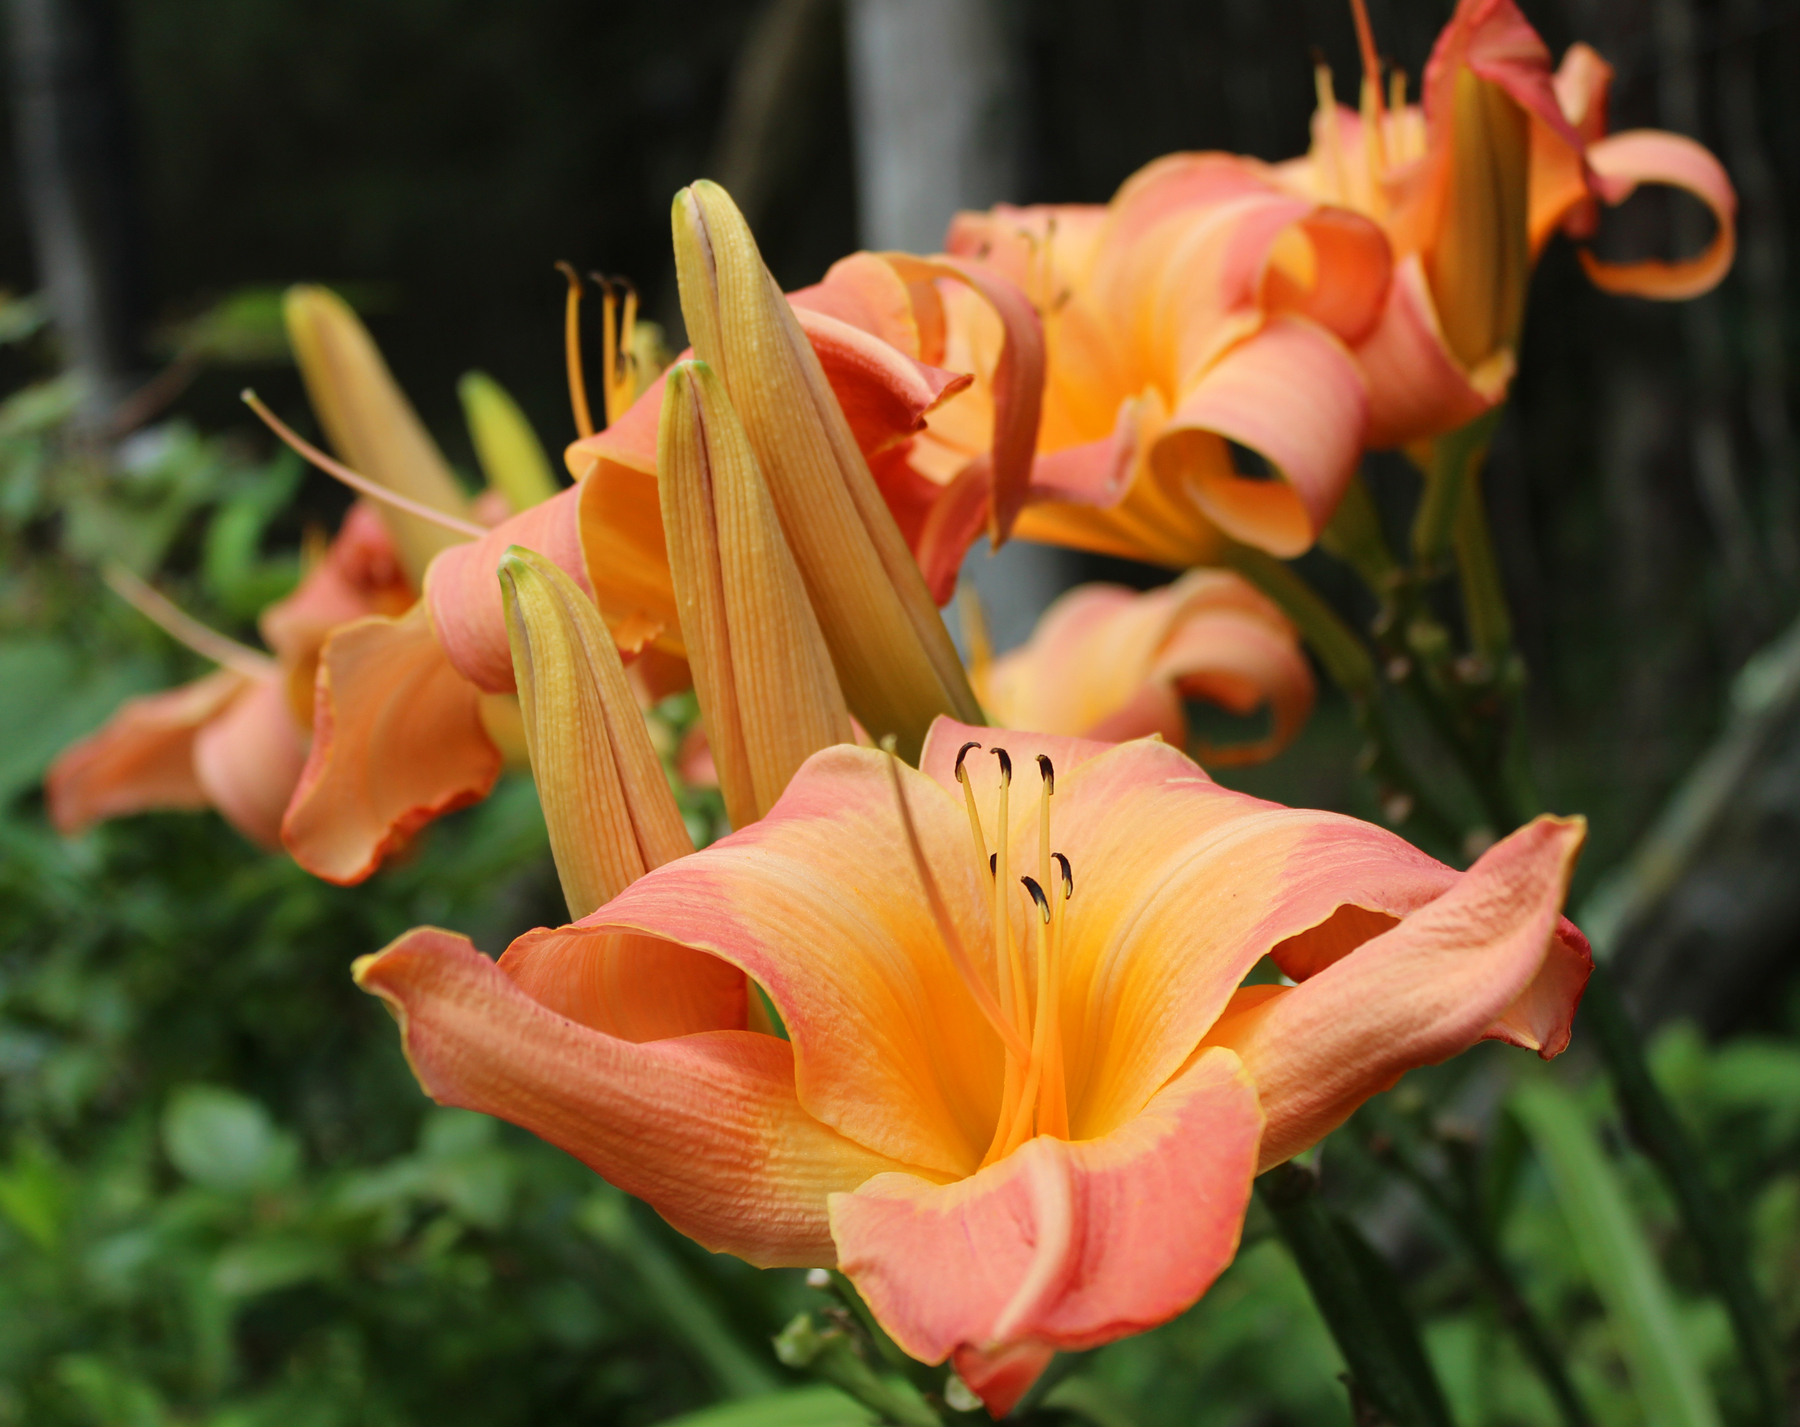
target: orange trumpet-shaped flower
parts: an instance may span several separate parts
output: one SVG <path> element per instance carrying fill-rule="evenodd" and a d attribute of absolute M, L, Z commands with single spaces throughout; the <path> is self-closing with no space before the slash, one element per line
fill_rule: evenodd
<path fill-rule="evenodd" d="M 1151 739 L 1116 746 L 938 721 L 916 772 L 873 750 L 836 746 L 812 757 L 768 816 L 706 850 L 653 869 L 581 923 L 522 937 L 496 966 L 458 935 L 422 928 L 356 964 L 356 980 L 397 1012 L 410 1062 L 434 1098 L 509 1118 L 565 1148 L 703 1244 L 766 1265 L 839 1265 L 902 1347 L 927 1362 L 947 1357 L 997 1414 L 1008 1409 L 1057 1348 L 1086 1348 L 1163 1321 L 1194 1302 L 1234 1254 L 1253 1175 L 1314 1143 L 1405 1072 L 1492 1037 L 1551 1056 L 1562 1051 L 1591 962 L 1584 937 L 1558 915 L 1584 829 L 1579 820 L 1538 819 L 1459 874 L 1380 829 L 1338 815 L 1286 809 L 1220 788 L 1178 751 Z M 609 1002 L 581 973 L 583 948 L 628 935 L 694 958 L 619 987 L 649 1010 L 681 1006 L 680 1030 L 636 1038 L 610 1028 L 640 1008 Z M 729 977 L 751 978 L 779 1010 L 792 1040 L 751 1032 Z M 1243 987 L 1244 975 L 1266 954 L 1298 985 Z"/>
<path fill-rule="evenodd" d="M 1206 700 L 1241 716 L 1267 706 L 1273 724 L 1267 737 L 1249 743 L 1200 747 L 1195 755 L 1208 766 L 1230 766 L 1267 760 L 1287 746 L 1304 724 L 1315 700 L 1315 682 L 1292 625 L 1273 603 L 1233 572 L 1196 569 L 1170 586 L 1144 593 L 1104 584 L 1086 585 L 1065 593 L 1045 611 L 1027 644 L 990 662 L 977 657 L 970 676 L 993 723 L 1001 727 L 1119 742 L 1155 733 L 1179 748 L 1189 743 L 1184 699 Z"/>
<path fill-rule="evenodd" d="M 1008 207 L 956 217 L 947 240 L 950 251 L 1014 281 L 1044 316 L 1048 362 L 1042 425 L 1020 535 L 1180 567 L 1213 560 L 1225 535 L 1286 557 L 1305 551 L 1330 517 L 1363 450 L 1367 405 L 1362 376 L 1350 352 L 1379 318 L 1391 268 L 1388 245 L 1379 227 L 1361 215 L 1278 190 L 1257 162 L 1218 153 L 1159 159 L 1129 179 L 1107 206 Z M 959 453 L 985 425 L 992 323 L 968 301 L 947 301 L 949 361 L 973 360 L 978 383 L 934 414 L 922 445 Z"/>
<path fill-rule="evenodd" d="M 46 775 L 46 790 L 52 822 L 69 836 L 101 820 L 151 810 L 214 807 L 250 839 L 266 847 L 278 847 L 281 816 L 304 766 L 313 679 L 321 647 L 334 626 L 403 607 L 414 600 L 387 528 L 367 505 L 352 506 L 340 531 L 290 595 L 265 609 L 258 623 L 274 659 L 204 629 L 139 582 L 115 573 L 114 586 L 181 640 L 222 667 L 178 689 L 128 700 L 101 729 L 66 749 Z"/>
<path fill-rule="evenodd" d="M 1272 170 L 1287 191 L 1364 212 L 1383 226 L 1394 247 L 1397 270 L 1380 322 L 1357 352 L 1369 382 L 1371 446 L 1400 445 L 1462 426 L 1503 399 L 1510 381 L 1531 267 L 1554 232 L 1591 237 L 1601 204 L 1619 204 L 1642 183 L 1686 189 L 1711 209 L 1718 228 L 1705 252 L 1678 262 L 1604 263 L 1585 250 L 1579 255 L 1592 280 L 1606 291 L 1669 299 L 1692 297 L 1713 287 L 1731 266 L 1736 198 L 1723 169 L 1706 149 L 1684 136 L 1647 130 L 1607 135 L 1606 105 L 1612 70 L 1588 45 L 1574 44 L 1554 71 L 1547 47 L 1512 0 L 1461 0 L 1435 46 L 1424 74 L 1422 105 L 1405 104 L 1403 76 L 1384 99 L 1374 46 L 1361 0 L 1354 0 L 1365 52 L 1361 108 L 1338 106 L 1323 71 L 1309 154 Z"/>

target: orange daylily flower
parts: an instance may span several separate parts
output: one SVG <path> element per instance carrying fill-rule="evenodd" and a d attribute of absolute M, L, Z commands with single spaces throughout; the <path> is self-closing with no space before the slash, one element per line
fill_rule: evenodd
<path fill-rule="evenodd" d="M 705 1246 L 765 1265 L 837 1265 L 904 1349 L 930 1363 L 948 1358 L 997 1415 L 1007 1411 L 1058 1348 L 1083 1349 L 1162 1322 L 1190 1305 L 1233 1257 L 1254 1174 L 1307 1148 L 1406 1072 L 1491 1037 L 1553 1057 L 1563 1049 L 1591 961 L 1584 937 L 1558 915 L 1584 831 L 1581 821 L 1540 817 L 1458 874 L 1377 827 L 1334 814 L 1286 809 L 1220 788 L 1181 753 L 1153 739 L 1119 745 L 967 727 L 943 718 L 933 727 L 917 772 L 874 750 L 837 746 L 810 758 L 767 817 L 703 851 L 656 866 L 583 921 L 519 938 L 496 965 L 455 934 L 421 928 L 356 964 L 356 980 L 396 1011 L 410 1063 L 434 1099 L 506 1117 L 566 1149 Z M 746 977 L 775 1004 L 792 1040 L 747 1029 Z M 1266 954 L 1298 985 L 1241 985 Z M 609 981 L 593 974 L 597 946 L 617 958 Z M 624 973 L 659 954 L 655 979 Z"/>
<path fill-rule="evenodd" d="M 1200 747 L 1195 755 L 1206 766 L 1234 766 L 1271 759 L 1295 738 L 1313 707 L 1316 686 L 1295 629 L 1273 602 L 1232 572 L 1195 569 L 1171 585 L 1145 593 L 1105 584 L 1087 584 L 1063 594 L 1045 610 L 1027 644 L 990 662 L 977 656 L 970 674 L 992 723 L 1000 727 L 1118 742 L 1156 733 L 1178 748 L 1189 745 L 1184 699 L 1201 699 L 1243 716 L 1267 705 L 1273 722 L 1269 736 L 1249 743 Z"/>
<path fill-rule="evenodd" d="M 1226 535 L 1286 557 L 1306 550 L 1334 509 L 1363 449 L 1367 408 L 1363 379 L 1350 351 L 1379 318 L 1391 264 L 1380 228 L 1362 215 L 1277 190 L 1258 162 L 1223 154 L 1184 154 L 1159 159 L 1128 179 L 1108 205 L 1008 206 L 957 215 L 946 242 L 951 252 L 1006 276 L 1025 290 L 1044 318 L 1049 361 L 1042 424 L 1020 535 L 1178 567 L 1210 562 Z M 949 361 L 973 361 L 977 386 L 933 416 L 925 446 L 956 454 L 985 426 L 993 325 L 967 301 L 947 300 Z M 1235 464 L 1232 445 L 1256 453 L 1274 478 L 1245 476 Z"/>
<path fill-rule="evenodd" d="M 1605 263 L 1584 249 L 1578 254 L 1592 281 L 1608 292 L 1667 299 L 1694 297 L 1717 285 L 1733 262 L 1736 199 L 1728 177 L 1709 151 L 1685 136 L 1645 129 L 1608 136 L 1606 112 L 1612 69 L 1586 44 L 1574 44 L 1554 70 L 1549 50 L 1512 0 L 1461 0 L 1433 50 L 1424 75 L 1422 104 L 1405 105 L 1402 76 L 1386 103 L 1362 0 L 1354 0 L 1365 52 L 1361 110 L 1336 104 L 1324 75 L 1309 153 L 1272 169 L 1272 178 L 1289 192 L 1363 212 L 1381 224 L 1393 246 L 1397 268 L 1381 321 L 1357 351 L 1370 387 L 1370 446 L 1396 446 L 1456 429 L 1503 400 L 1511 378 L 1531 266 L 1557 230 L 1579 239 L 1593 236 L 1600 204 L 1617 205 L 1645 182 L 1680 188 L 1706 203 L 1718 226 L 1705 252 L 1678 262 Z"/>
<path fill-rule="evenodd" d="M 290 595 L 263 610 L 258 626 L 275 659 L 204 629 L 134 581 L 127 591 L 134 603 L 221 668 L 180 688 L 129 700 L 97 731 L 63 751 L 45 777 L 51 820 L 64 835 L 73 835 L 101 820 L 149 810 L 215 808 L 252 841 L 277 848 L 281 817 L 301 773 L 311 712 L 311 690 L 320 650 L 333 627 L 406 606 L 414 599 L 387 529 L 373 510 L 359 502 L 346 516 L 340 531 Z"/>

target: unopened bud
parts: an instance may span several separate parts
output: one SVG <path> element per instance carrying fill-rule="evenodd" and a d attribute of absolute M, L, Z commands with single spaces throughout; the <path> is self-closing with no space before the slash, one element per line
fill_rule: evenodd
<path fill-rule="evenodd" d="M 692 845 L 626 677 L 615 642 L 595 606 L 567 574 L 539 554 L 514 546 L 500 562 L 499 572 L 528 750 L 561 883 L 572 919 L 584 917 L 650 870 L 692 850 Z"/>
<path fill-rule="evenodd" d="M 851 709 L 872 735 L 898 734 L 902 756 L 915 759 L 930 723 L 940 713 L 979 724 L 981 711 L 921 573 L 885 504 L 810 343 L 763 262 L 744 217 L 721 187 L 702 181 L 678 193 L 672 217 L 683 313 L 696 353 L 719 374 L 754 449 Z"/>
<path fill-rule="evenodd" d="M 457 387 L 479 464 L 490 488 L 499 491 L 514 514 L 551 498 L 559 488 L 543 446 L 521 409 L 501 385 L 481 371 L 465 373 Z"/>
<path fill-rule="evenodd" d="M 849 714 L 818 619 L 785 538 L 755 453 L 722 383 L 704 361 L 682 363 L 669 372 L 659 430 L 657 459 L 664 531 L 684 641 L 728 816 L 740 828 L 766 814 L 805 759 L 823 747 L 854 740 Z"/>
<path fill-rule="evenodd" d="M 468 516 L 467 502 L 446 461 L 392 375 L 365 327 L 342 299 L 322 286 L 295 286 L 285 293 L 284 312 L 288 335 L 314 411 L 333 449 L 346 465 L 397 494 L 459 518 Z M 388 508 L 379 513 L 394 535 L 402 563 L 416 588 L 434 555 L 465 538 L 419 517 Z"/>

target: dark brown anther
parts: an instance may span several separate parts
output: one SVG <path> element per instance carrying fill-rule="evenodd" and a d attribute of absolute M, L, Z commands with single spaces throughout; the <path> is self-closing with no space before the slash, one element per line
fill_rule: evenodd
<path fill-rule="evenodd" d="M 1009 786 L 1012 779 L 1012 763 L 1008 751 L 1003 748 L 995 748 L 990 751 L 999 759 L 1002 779 L 1002 784 Z"/>
<path fill-rule="evenodd" d="M 1043 890 L 1035 880 L 1029 876 L 1023 876 L 1019 879 L 1029 892 L 1039 911 L 1043 921 L 1047 926 L 1051 919 L 1051 909 Z"/>
<path fill-rule="evenodd" d="M 990 873 L 991 877 L 997 875 L 997 853 L 990 853 L 988 861 Z"/>
<path fill-rule="evenodd" d="M 1073 889 L 1072 867 L 1066 855 L 1060 852 L 1052 853 L 1052 860 L 1058 864 L 1063 879 L 1065 901 L 1072 897 Z"/>
<path fill-rule="evenodd" d="M 954 767 L 954 777 L 960 783 L 965 778 L 964 763 L 967 754 L 970 750 L 984 747 L 976 741 L 969 741 L 962 745 L 957 754 Z"/>
<path fill-rule="evenodd" d="M 1049 795 L 1054 796 L 1054 788 L 1055 774 L 1053 764 L 1047 755 L 1041 753 L 1035 756 L 1040 769 L 1040 773 Z"/>

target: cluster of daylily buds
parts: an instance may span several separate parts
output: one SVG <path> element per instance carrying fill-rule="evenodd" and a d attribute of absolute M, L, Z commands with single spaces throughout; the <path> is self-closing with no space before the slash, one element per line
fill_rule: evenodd
<path fill-rule="evenodd" d="M 222 667 L 192 686 L 131 704 L 51 774 L 51 804 L 65 829 L 141 807 L 210 804 L 326 879 L 357 882 L 433 817 L 486 795 L 509 755 L 530 757 L 572 923 L 521 935 L 496 963 L 452 933 L 422 928 L 356 964 L 357 981 L 397 1011 L 411 1064 L 434 1098 L 507 1117 L 565 1148 L 703 1244 L 763 1264 L 839 1267 L 906 1351 L 955 1369 L 997 1414 L 1010 1408 L 1057 1350 L 1086 1348 L 1163 1321 L 1195 1301 L 1234 1255 L 1253 1176 L 1314 1144 L 1399 1075 L 1493 1037 L 1549 1057 L 1563 1050 L 1591 963 L 1584 937 L 1559 915 L 1583 824 L 1540 817 L 1458 873 L 1377 827 L 1227 792 L 1187 757 L 1186 699 L 1270 714 L 1267 738 L 1198 754 L 1215 765 L 1273 755 L 1298 733 L 1315 693 L 1295 632 L 1274 604 L 1217 564 L 1233 542 L 1290 558 L 1320 537 L 1366 448 L 1419 445 L 1491 412 L 1511 380 L 1531 263 L 1556 229 L 1580 238 L 1640 181 L 1684 186 L 1712 206 L 1719 235 L 1697 259 L 1586 268 L 1605 289 L 1674 298 L 1705 290 L 1730 265 L 1733 194 L 1710 154 L 1670 134 L 1605 134 L 1606 64 L 1577 45 L 1558 70 L 1511 0 L 1461 0 L 1410 106 L 1399 74 L 1385 91 L 1368 30 L 1360 108 L 1339 107 L 1323 73 L 1310 153 L 1280 166 L 1222 154 L 1171 155 L 1130 178 L 1110 204 L 961 214 L 941 256 L 855 253 L 812 288 L 781 294 L 731 198 L 704 181 L 676 196 L 673 245 L 690 350 L 658 377 L 608 291 L 604 429 L 593 432 L 576 359 L 572 486 L 558 490 L 529 431 L 491 384 L 464 390 L 494 493 L 470 504 L 349 309 L 317 289 L 290 295 L 289 325 L 317 418 L 344 465 L 305 449 L 368 493 L 292 597 L 263 616 L 271 657 L 190 628 L 146 589 L 138 603 Z M 939 616 L 970 545 L 1020 534 L 1190 571 L 1150 595 L 1090 586 L 1055 603 L 1025 647 L 995 659 L 974 622 L 966 671 Z M 647 699 L 692 683 L 733 834 L 696 853 L 642 715 Z M 1269 957 L 1281 982 L 1242 984 Z"/>

